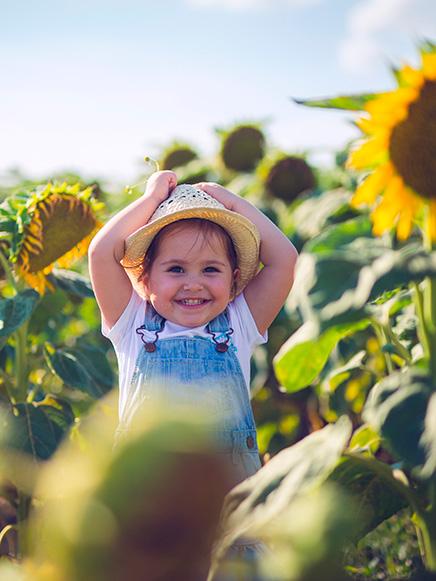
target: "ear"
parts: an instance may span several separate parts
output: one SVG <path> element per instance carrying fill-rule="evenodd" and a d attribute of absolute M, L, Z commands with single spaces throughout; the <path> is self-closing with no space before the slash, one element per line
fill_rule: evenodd
<path fill-rule="evenodd" d="M 236 295 L 236 291 L 237 283 L 240 277 L 240 270 L 239 268 L 235 268 L 233 272 L 233 277 L 231 289 L 231 296 L 232 300 Z"/>
<path fill-rule="evenodd" d="M 138 282 L 141 282 L 143 286 L 144 290 L 144 295 L 145 293 L 146 300 L 149 300 L 149 296 L 148 281 L 149 278 L 147 273 L 144 270 L 143 272 L 138 279 Z"/>

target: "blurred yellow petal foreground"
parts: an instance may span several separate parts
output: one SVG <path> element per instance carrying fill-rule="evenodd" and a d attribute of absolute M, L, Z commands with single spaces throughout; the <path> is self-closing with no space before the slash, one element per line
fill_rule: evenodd
<path fill-rule="evenodd" d="M 92 188 L 81 189 L 78 184 L 73 186 L 65 184 L 48 184 L 43 188 L 29 194 L 26 204 L 27 223 L 23 229 L 22 236 L 16 256 L 16 272 L 32 287 L 42 294 L 51 286 L 46 277 L 53 270 L 55 263 L 62 268 L 68 268 L 72 262 L 85 254 L 90 241 L 101 225 L 97 220 L 96 211 L 102 206 L 92 198 Z"/>
<path fill-rule="evenodd" d="M 398 88 L 391 92 L 383 94 L 368 102 L 365 108 L 367 115 L 359 120 L 357 124 L 366 135 L 365 140 L 350 155 L 347 166 L 359 170 L 367 170 L 371 172 L 356 190 L 352 202 L 355 206 L 365 203 L 370 205 L 377 203 L 372 215 L 375 235 L 380 235 L 395 226 L 398 238 L 404 240 L 409 237 L 414 222 L 421 214 L 423 208 L 428 207 L 429 222 L 429 233 L 432 240 L 436 240 L 436 48 L 433 46 L 422 51 L 422 64 L 419 70 L 406 65 L 397 72 Z"/>

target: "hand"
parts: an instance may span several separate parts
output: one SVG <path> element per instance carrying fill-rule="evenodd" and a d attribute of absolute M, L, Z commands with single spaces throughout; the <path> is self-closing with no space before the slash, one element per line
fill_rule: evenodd
<path fill-rule="evenodd" d="M 153 173 L 148 180 L 144 196 L 154 199 L 156 201 L 157 205 L 161 203 L 167 198 L 169 194 L 177 185 L 177 177 L 175 173 L 171 171 L 166 170 Z"/>
<path fill-rule="evenodd" d="M 194 185 L 194 187 L 202 190 L 224 205 L 228 210 L 237 211 L 236 207 L 241 198 L 235 194 L 223 187 L 218 184 L 210 182 L 201 182 Z"/>

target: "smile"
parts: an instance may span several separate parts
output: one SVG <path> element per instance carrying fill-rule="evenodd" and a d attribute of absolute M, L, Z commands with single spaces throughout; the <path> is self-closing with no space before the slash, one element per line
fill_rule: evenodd
<path fill-rule="evenodd" d="M 186 306 L 199 306 L 209 302 L 209 300 L 205 299 L 184 299 L 176 301 L 177 303 Z"/>

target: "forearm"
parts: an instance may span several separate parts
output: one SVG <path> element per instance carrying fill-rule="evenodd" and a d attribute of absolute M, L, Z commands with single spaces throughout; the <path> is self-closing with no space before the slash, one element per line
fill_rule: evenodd
<path fill-rule="evenodd" d="M 260 259 L 264 267 L 291 268 L 293 270 L 298 254 L 294 246 L 275 224 L 268 219 L 264 214 L 244 198 L 237 198 L 234 202 L 232 210 L 244 216 L 256 225 L 259 231 L 261 240 L 260 251 Z"/>
<path fill-rule="evenodd" d="M 144 194 L 115 215 L 102 227 L 92 241 L 90 247 L 90 253 L 97 253 L 111 254 L 118 263 L 124 254 L 124 243 L 126 238 L 140 227 L 147 223 L 151 216 L 154 212 L 159 202 L 147 194 Z"/>
<path fill-rule="evenodd" d="M 113 216 L 97 234 L 91 242 L 89 254 L 109 256 L 112 256 L 118 263 L 124 255 L 124 244 L 127 237 L 142 226 L 147 223 L 156 209 L 163 200 L 167 198 L 168 194 L 177 184 L 177 178 L 175 173 L 170 171 L 161 171 L 154 174 L 148 179 L 146 191 L 141 197 Z"/>

